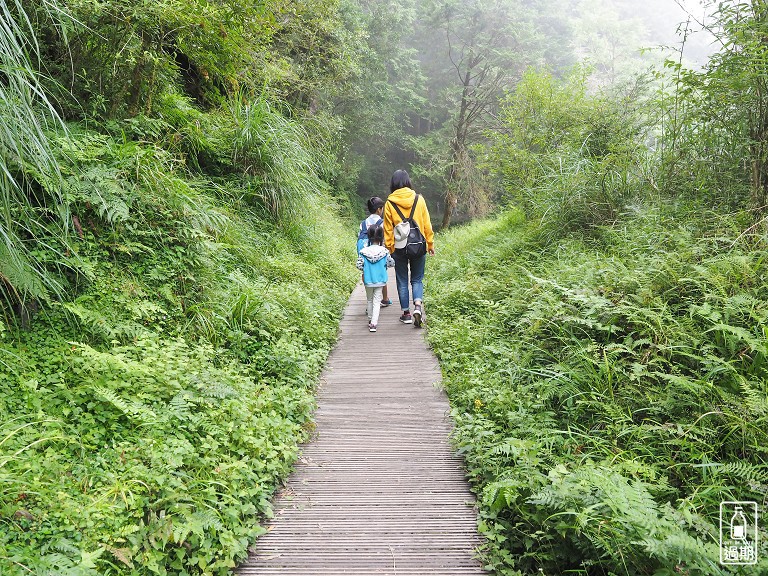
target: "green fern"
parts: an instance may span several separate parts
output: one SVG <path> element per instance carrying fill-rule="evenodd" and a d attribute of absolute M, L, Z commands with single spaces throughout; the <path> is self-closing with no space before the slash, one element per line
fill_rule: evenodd
<path fill-rule="evenodd" d="M 706 469 L 713 476 L 731 477 L 754 485 L 759 483 L 768 484 L 768 464 L 764 465 L 756 465 L 749 462 L 741 461 L 736 462 L 697 464 L 693 465 L 694 468 L 699 468 Z"/>
<path fill-rule="evenodd" d="M 563 528 L 562 517 L 571 518 L 576 535 L 585 537 L 606 558 L 624 557 L 627 562 L 640 563 L 639 550 L 631 551 L 639 545 L 644 552 L 664 562 L 681 562 L 706 574 L 721 574 L 717 561 L 717 549 L 713 546 L 706 546 L 699 540 L 681 531 L 671 511 L 658 505 L 643 482 L 631 482 L 612 470 L 599 466 L 583 466 L 573 472 L 561 471 L 554 476 L 551 485 L 526 500 L 530 504 L 545 507 L 550 512 L 546 522 L 559 522 Z"/>
<path fill-rule="evenodd" d="M 136 400 L 123 398 L 113 391 L 102 386 L 94 386 L 93 391 L 104 400 L 116 408 L 133 422 L 142 425 L 151 425 L 158 423 L 158 415 L 152 410 Z"/>
<path fill-rule="evenodd" d="M 750 382 L 745 379 L 741 383 L 741 387 L 747 408 L 752 415 L 764 418 L 768 415 L 768 394 L 756 388 L 761 384 L 757 382 Z"/>
<path fill-rule="evenodd" d="M 79 297 L 76 301 L 61 303 L 61 307 L 72 315 L 79 321 L 80 325 L 84 328 L 94 337 L 99 340 L 106 341 L 110 341 L 115 338 L 115 332 L 111 324 L 104 315 L 90 307 L 84 305 L 92 300 L 90 297 Z"/>
<path fill-rule="evenodd" d="M 109 224 L 127 220 L 130 216 L 129 205 L 132 196 L 120 184 L 124 179 L 118 169 L 101 165 L 95 165 L 79 171 L 76 177 L 71 177 L 66 180 L 65 197 L 72 204 L 93 206 L 94 210 Z"/>

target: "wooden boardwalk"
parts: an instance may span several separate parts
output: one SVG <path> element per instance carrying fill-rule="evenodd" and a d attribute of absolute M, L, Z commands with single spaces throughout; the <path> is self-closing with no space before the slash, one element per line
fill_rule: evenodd
<path fill-rule="evenodd" d="M 396 296 L 391 307 L 382 309 L 378 333 L 367 332 L 364 289 L 360 285 L 352 295 L 341 324 L 341 338 L 326 367 L 318 397 L 316 438 L 304 448 L 296 469 L 275 502 L 275 515 L 268 532 L 257 541 L 247 562 L 238 569 L 239 575 L 392 575 L 405 576 L 486 574 L 473 554 L 479 542 L 473 496 L 467 486 L 461 461 L 453 456 L 448 439 L 451 428 L 446 395 L 434 386 L 441 376 L 437 362 L 423 340 L 423 331 L 400 323 Z M 393 279 L 389 282 L 390 294 L 396 293 Z"/>

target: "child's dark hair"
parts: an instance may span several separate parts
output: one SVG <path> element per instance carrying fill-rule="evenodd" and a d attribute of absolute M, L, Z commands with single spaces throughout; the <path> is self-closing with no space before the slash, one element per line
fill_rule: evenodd
<path fill-rule="evenodd" d="M 367 202 L 367 207 L 370 214 L 374 214 L 378 209 L 384 206 L 384 201 L 379 197 L 371 197 Z"/>
<path fill-rule="evenodd" d="M 382 226 L 374 224 L 368 227 L 367 233 L 369 244 L 379 244 L 383 243 L 384 235 L 384 231 Z"/>

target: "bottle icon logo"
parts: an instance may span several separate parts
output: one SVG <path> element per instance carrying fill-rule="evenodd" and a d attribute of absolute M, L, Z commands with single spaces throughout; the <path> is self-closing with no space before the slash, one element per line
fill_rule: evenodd
<path fill-rule="evenodd" d="M 741 506 L 735 506 L 735 512 L 732 517 L 730 523 L 730 531 L 731 539 L 736 540 L 745 540 L 747 533 L 747 521 Z"/>
<path fill-rule="evenodd" d="M 725 565 L 753 565 L 757 563 L 758 543 L 758 512 L 757 503 L 752 501 L 735 502 L 725 501 L 720 503 L 720 564 Z"/>

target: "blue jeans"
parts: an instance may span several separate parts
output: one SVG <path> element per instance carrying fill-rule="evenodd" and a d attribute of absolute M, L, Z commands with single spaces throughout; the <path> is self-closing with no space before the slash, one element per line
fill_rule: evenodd
<path fill-rule="evenodd" d="M 393 254 L 393 258 L 395 262 L 395 271 L 396 281 L 400 305 L 402 310 L 408 310 L 410 306 L 409 297 L 409 267 L 410 269 L 410 284 L 412 291 L 413 301 L 423 301 L 423 280 L 426 258 L 426 254 L 417 258 L 411 259 L 404 255 L 401 251 L 396 249 Z"/>

